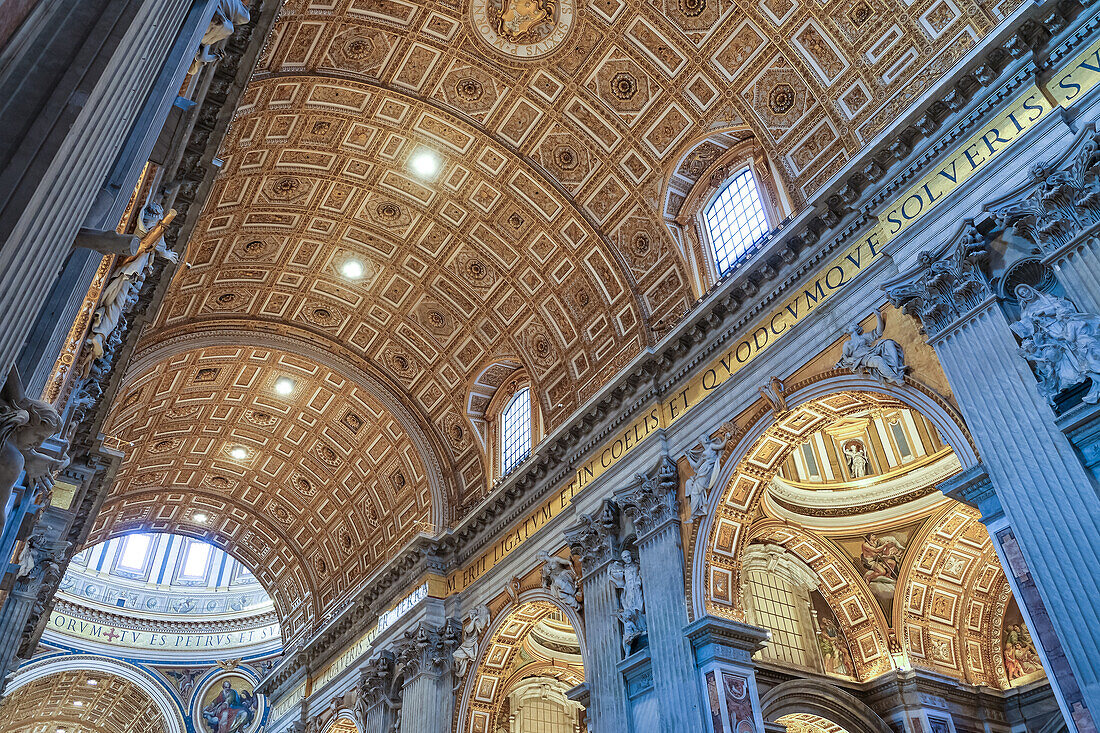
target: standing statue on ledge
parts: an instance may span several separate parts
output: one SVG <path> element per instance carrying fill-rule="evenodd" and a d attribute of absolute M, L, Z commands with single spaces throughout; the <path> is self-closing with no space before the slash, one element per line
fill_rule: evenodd
<path fill-rule="evenodd" d="M 689 500 L 692 520 L 706 515 L 710 490 L 718 479 L 719 460 L 726 441 L 720 437 L 711 437 L 705 434 L 700 439 L 702 448 L 688 450 L 686 457 L 694 472 L 685 484 L 685 492 Z"/>
<path fill-rule="evenodd" d="M 879 340 L 884 332 L 884 324 L 881 312 L 877 312 L 877 327 L 869 333 L 864 333 L 862 327 L 858 322 L 850 325 L 848 331 L 850 338 L 844 345 L 841 360 L 837 362 L 835 369 L 847 369 L 859 374 L 866 374 L 875 377 L 884 383 L 891 383 L 899 386 L 903 384 L 906 368 L 902 346 L 892 339 Z"/>
<path fill-rule="evenodd" d="M 46 495 L 53 488 L 53 475 L 65 465 L 65 461 L 52 458 L 38 451 L 44 441 L 59 431 L 62 425 L 59 415 L 49 403 L 27 397 L 24 393 L 18 371 L 12 366 L 6 381 L 0 389 L 0 513 L 5 511 L 13 489 L 21 473 L 26 472 L 26 483 L 31 489 Z"/>
<path fill-rule="evenodd" d="M 211 48 L 232 36 L 236 28 L 249 22 L 250 16 L 248 9 L 241 0 L 219 0 L 218 6 L 202 39 L 199 51 L 189 70 L 191 74 L 196 73 L 204 64 L 209 63 L 221 57 L 221 53 Z"/>
<path fill-rule="evenodd" d="M 540 550 L 535 557 L 543 562 L 541 573 L 543 587 L 548 589 L 555 598 L 564 604 L 578 611 L 581 607 L 578 599 L 577 580 L 572 563 L 560 557 L 551 555 L 545 550 Z"/>
<path fill-rule="evenodd" d="M 622 551 L 621 560 L 612 563 L 609 569 L 610 583 L 620 591 L 620 609 L 618 616 L 623 625 L 623 636 L 622 643 L 625 656 L 630 656 L 634 642 L 646 632 L 646 624 L 644 614 L 644 602 L 639 565 L 630 551 Z"/>
<path fill-rule="evenodd" d="M 1041 292 L 1030 286 L 1021 284 L 1014 290 L 1021 308 L 1021 319 L 1010 327 L 1022 339 L 1020 354 L 1034 364 L 1039 377 L 1039 391 L 1052 405 L 1056 396 L 1061 390 L 1091 379 L 1091 388 L 1083 398 L 1084 403 L 1095 404 L 1100 400 L 1100 316 L 1082 313 L 1068 300 Z"/>
<path fill-rule="evenodd" d="M 178 262 L 178 255 L 167 247 L 163 236 L 166 228 L 176 216 L 174 208 L 165 215 L 159 204 L 151 203 L 141 212 L 138 228 L 141 239 L 138 251 L 117 264 L 102 294 L 100 303 L 93 315 L 89 333 L 85 343 L 79 371 L 82 378 L 86 378 L 90 373 L 92 364 L 106 353 L 108 341 L 117 328 L 122 317 L 136 302 L 145 279 L 152 270 L 157 254 L 173 262 Z"/>
<path fill-rule="evenodd" d="M 480 639 L 489 625 L 490 619 L 490 612 L 487 605 L 481 604 L 473 609 L 464 621 L 462 629 L 463 634 L 462 641 L 453 653 L 454 668 L 453 673 L 455 690 L 459 687 L 465 677 L 470 666 L 477 657 Z"/>

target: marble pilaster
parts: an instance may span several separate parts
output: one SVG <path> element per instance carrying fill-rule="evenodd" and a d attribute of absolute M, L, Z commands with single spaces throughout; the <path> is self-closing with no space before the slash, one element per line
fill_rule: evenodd
<path fill-rule="evenodd" d="M 673 733 L 704 730 L 699 695 L 693 694 L 696 676 L 691 647 L 683 632 L 688 620 L 685 597 L 684 564 L 680 535 L 677 466 L 666 456 L 653 476 L 639 475 L 636 485 L 615 494 L 625 514 L 632 520 L 636 532 L 651 657 L 653 661 L 652 675 L 659 707 L 661 730 Z"/>
<path fill-rule="evenodd" d="M 752 656 L 763 647 L 770 634 L 765 629 L 734 621 L 707 615 L 683 629 L 692 647 L 697 674 L 696 686 L 701 692 L 705 701 L 704 715 L 710 720 L 710 729 L 715 733 L 762 733 L 765 729 Z"/>
<path fill-rule="evenodd" d="M 1038 590 L 1082 690 L 1085 708 L 1100 710 L 1100 614 L 1094 599 L 1100 596 L 1100 573 L 1092 569 L 1100 547 L 1100 506 L 1096 481 L 1057 424 L 1051 407 L 1036 389 L 1036 378 L 1020 353 L 1006 316 L 993 295 L 984 267 L 989 257 L 984 240 L 972 227 L 938 250 L 921 254 L 917 266 L 884 285 L 892 300 L 921 321 L 955 395 L 987 469 L 998 500 L 1033 575 Z"/>
<path fill-rule="evenodd" d="M 423 623 L 407 632 L 395 646 L 396 672 L 404 678 L 401 697 L 399 733 L 450 733 L 453 713 L 452 654 L 461 639 L 461 630 L 455 623 L 449 621 L 439 628 Z"/>
<path fill-rule="evenodd" d="M 393 733 L 401 705 L 401 691 L 396 685 L 394 674 L 396 663 L 394 655 L 386 650 L 366 663 L 361 671 L 356 712 L 357 723 L 361 733 Z"/>
<path fill-rule="evenodd" d="M 605 501 L 597 517 L 582 514 L 578 522 L 564 532 L 574 554 L 581 558 L 584 604 L 583 611 L 587 652 L 585 675 L 591 702 L 588 712 L 592 733 L 615 733 L 628 730 L 626 694 L 623 678 L 618 666 L 622 656 L 622 635 L 617 614 L 618 600 L 610 576 L 610 564 L 619 555 L 618 508 L 612 501 Z"/>

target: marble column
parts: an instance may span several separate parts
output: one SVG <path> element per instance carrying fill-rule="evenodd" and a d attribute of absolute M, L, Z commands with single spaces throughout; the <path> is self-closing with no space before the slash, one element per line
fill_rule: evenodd
<path fill-rule="evenodd" d="M 920 320 L 947 377 L 989 473 L 991 482 L 1029 568 L 1082 692 L 1085 709 L 1100 710 L 1100 588 L 1100 573 L 1094 561 L 1100 554 L 1100 498 L 1095 480 L 1055 421 L 1052 408 L 1038 392 L 1036 377 L 1020 353 L 1007 319 L 992 292 L 985 269 L 989 254 L 982 236 L 971 227 L 936 251 L 922 254 L 917 265 L 884 285 L 892 301 Z"/>
<path fill-rule="evenodd" d="M 592 733 L 620 733 L 628 730 L 625 686 L 618 665 L 622 658 L 622 635 L 618 618 L 618 601 L 615 588 L 611 581 L 609 567 L 619 554 L 618 509 L 614 502 L 605 501 L 597 518 L 583 514 L 579 521 L 564 533 L 574 553 L 581 557 L 584 604 L 585 638 L 588 656 L 585 660 L 585 675 L 591 702 L 588 712 Z"/>
<path fill-rule="evenodd" d="M 461 629 L 456 623 L 449 621 L 439 628 L 424 623 L 406 632 L 403 638 L 395 645 L 396 673 L 402 680 L 399 733 L 450 733 L 453 715 L 452 655 L 461 640 Z"/>
<path fill-rule="evenodd" d="M 681 545 L 677 490 L 679 484 L 676 464 L 666 456 L 653 476 L 638 475 L 638 484 L 616 494 L 616 499 L 636 530 L 653 677 L 660 713 L 660 730 L 675 733 L 705 730 L 700 710 L 700 698 L 696 693 L 696 674 L 691 647 L 683 632 L 688 622 L 684 577 L 684 563 Z"/>
<path fill-rule="evenodd" d="M 393 733 L 398 712 L 401 706 L 401 690 L 396 684 L 394 674 L 396 663 L 394 655 L 386 650 L 379 655 L 367 662 L 361 671 L 356 710 L 356 720 L 360 733 Z"/>

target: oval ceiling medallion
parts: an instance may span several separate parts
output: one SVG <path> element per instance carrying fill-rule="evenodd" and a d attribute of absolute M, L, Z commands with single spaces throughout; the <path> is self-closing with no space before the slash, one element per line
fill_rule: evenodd
<path fill-rule="evenodd" d="M 574 26 L 575 14 L 574 0 L 474 0 L 471 4 L 472 23 L 477 35 L 494 50 L 510 57 L 523 60 L 536 59 L 546 56 L 561 46 Z"/>

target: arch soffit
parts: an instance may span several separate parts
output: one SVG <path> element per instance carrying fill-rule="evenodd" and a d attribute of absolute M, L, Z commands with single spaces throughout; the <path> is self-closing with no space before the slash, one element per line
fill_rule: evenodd
<path fill-rule="evenodd" d="M 161 713 L 167 727 L 167 733 L 186 733 L 187 728 L 183 712 L 167 689 L 166 684 L 139 667 L 120 660 L 94 655 L 63 653 L 33 660 L 20 667 L 5 690 L 5 698 L 9 697 L 21 688 L 33 682 L 57 673 L 86 671 L 97 672 L 117 677 L 132 683 L 145 693 Z"/>
<path fill-rule="evenodd" d="M 237 535 L 198 526 L 177 520 L 162 526 L 128 525 L 113 521 L 112 511 L 120 511 L 138 499 L 143 499 L 154 505 L 161 505 L 157 498 L 170 492 L 166 489 L 137 492 L 115 496 L 105 502 L 82 549 L 137 531 L 164 532 L 210 542 L 242 563 L 257 579 L 272 601 L 280 623 L 280 631 L 285 640 L 295 635 L 321 612 L 321 600 L 304 556 L 281 530 L 262 512 L 257 512 L 222 493 L 188 490 L 192 498 L 212 500 L 229 504 L 240 515 L 249 517 L 249 521 L 263 528 L 265 537 L 280 537 L 282 549 L 289 553 L 294 562 L 289 564 L 286 557 L 278 558 L 285 570 L 277 572 L 263 562 L 261 556 Z M 292 577 L 300 587 L 303 596 L 309 600 L 306 605 L 291 597 L 285 584 Z M 300 626 L 293 635 L 287 632 L 296 626 Z M 241 530 L 245 529 L 243 523 L 236 523 Z"/>
<path fill-rule="evenodd" d="M 827 373 L 795 385 L 785 397 L 790 412 L 810 402 L 840 392 L 871 392 L 895 399 L 920 413 L 933 424 L 944 442 L 951 447 L 964 470 L 978 465 L 980 460 L 968 431 L 957 412 L 931 389 L 907 377 L 903 386 L 884 384 L 865 376 L 835 372 Z M 710 550 L 719 505 L 725 500 L 738 468 L 775 420 L 773 411 L 765 405 L 755 413 L 746 431 L 733 446 L 727 446 L 715 485 L 722 489 L 713 491 L 708 500 L 708 513 L 692 534 L 692 549 L 689 555 L 693 618 L 699 618 L 706 613 L 705 602 L 707 555 Z M 759 488 L 747 499 L 746 506 L 759 499 L 760 493 Z"/>
<path fill-rule="evenodd" d="M 964 505 L 952 504 L 927 519 L 911 542 L 914 552 L 907 553 L 900 568 L 893 622 L 911 662 L 958 678 L 971 683 L 1004 688 L 1004 680 L 998 677 L 995 650 L 1003 609 L 999 608 L 1007 580 L 978 512 Z"/>
<path fill-rule="evenodd" d="M 145 376 L 163 362 L 186 353 L 214 346 L 233 346 L 248 344 L 291 354 L 306 359 L 347 377 L 373 397 L 397 420 L 416 449 L 425 470 L 431 492 L 433 533 L 441 532 L 448 520 L 448 497 L 453 501 L 463 495 L 463 487 L 453 483 L 461 480 L 461 473 L 455 469 L 436 427 L 414 400 L 375 365 L 348 352 L 325 335 L 283 324 L 265 323 L 243 318 L 231 319 L 219 318 L 204 323 L 201 331 L 192 330 L 194 324 L 155 331 L 132 359 L 123 378 L 120 394 L 132 383 Z M 324 348 L 317 345 L 318 337 L 325 340 Z M 106 421 L 109 426 L 115 409 Z M 208 332 L 216 329 L 216 338 Z"/>
<path fill-rule="evenodd" d="M 850 561 L 843 557 L 831 542 L 809 530 L 777 520 L 767 519 L 754 524 L 745 535 L 745 548 L 754 539 L 764 538 L 792 553 L 809 567 L 818 577 L 818 590 L 832 609 L 848 640 L 860 674 L 858 679 L 871 679 L 891 668 L 886 619 L 865 584 L 861 582 Z M 740 567 L 734 576 L 740 581 Z M 743 588 L 743 580 L 738 585 Z"/>
<path fill-rule="evenodd" d="M 585 637 L 583 619 L 577 611 L 561 604 L 545 589 L 538 588 L 521 592 L 515 600 L 502 608 L 491 621 L 485 632 L 476 658 L 470 667 L 465 680 L 461 687 L 461 696 L 457 710 L 458 733 L 465 733 L 469 730 L 470 704 L 476 688 L 479 671 L 484 664 L 494 639 L 507 621 L 525 605 L 537 603 L 552 606 L 566 616 L 575 632 L 579 642 L 583 669 L 589 669 L 589 655 Z M 520 635 L 525 639 L 535 622 Z"/>
<path fill-rule="evenodd" d="M 823 681 L 811 679 L 796 679 L 781 683 L 761 696 L 762 715 L 767 722 L 774 722 L 784 715 L 798 713 L 812 713 L 840 725 L 849 733 L 891 733 L 891 729 L 882 718 L 861 701 L 838 687 Z"/>

